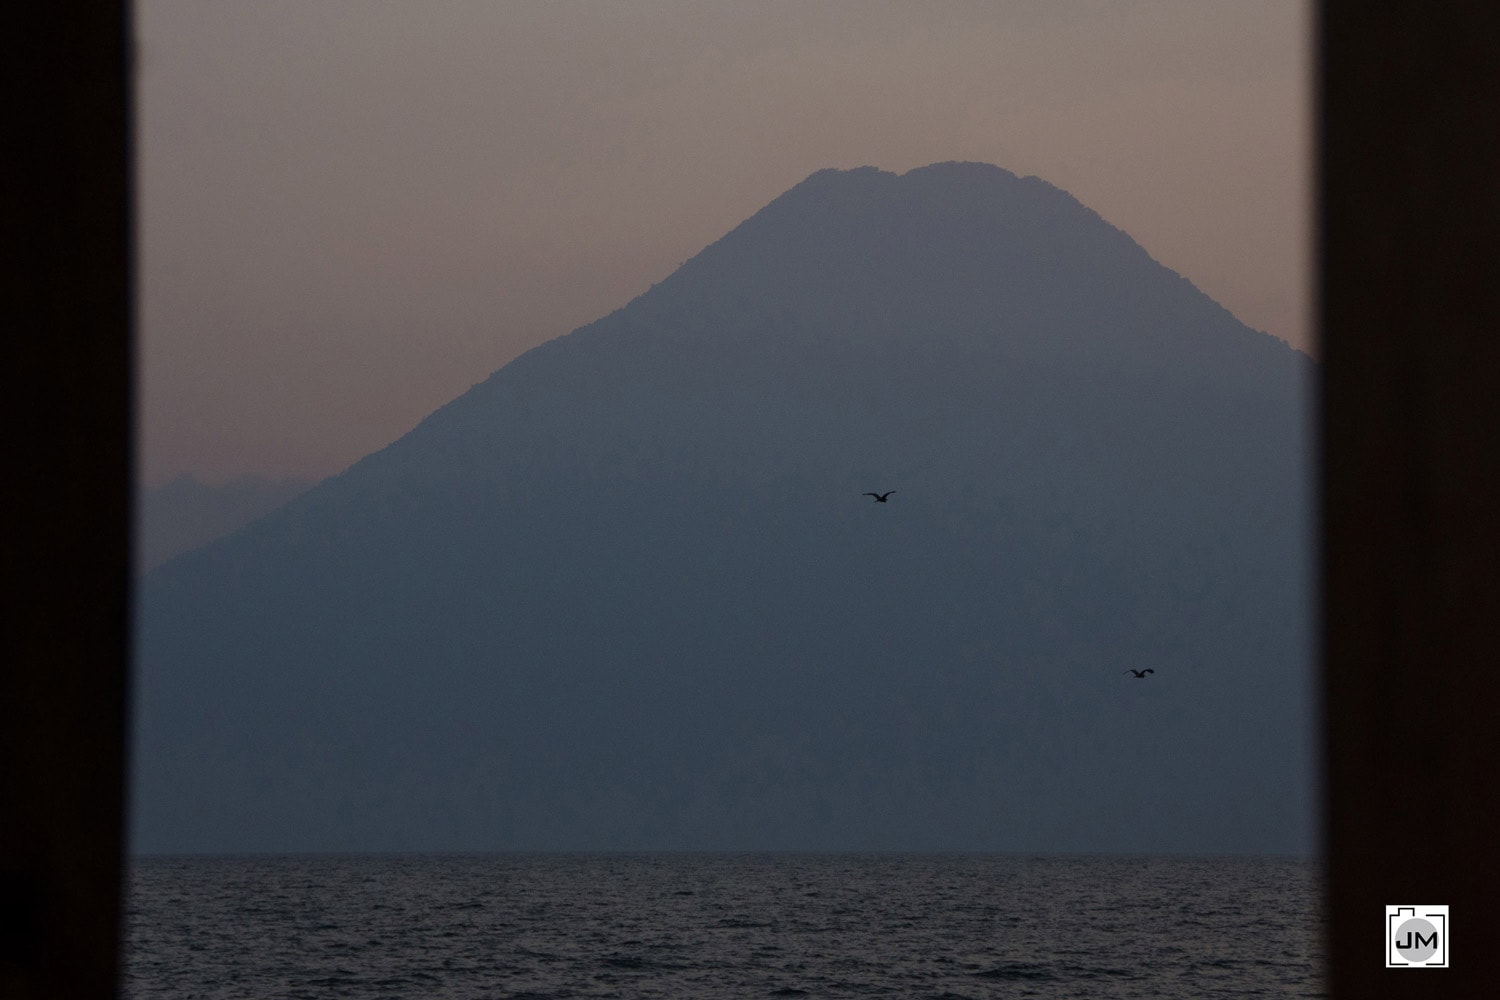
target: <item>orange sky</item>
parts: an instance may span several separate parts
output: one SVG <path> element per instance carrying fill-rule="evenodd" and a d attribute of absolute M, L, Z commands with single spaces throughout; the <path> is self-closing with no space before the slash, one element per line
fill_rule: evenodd
<path fill-rule="evenodd" d="M 137 0 L 141 475 L 149 486 L 186 471 L 214 481 L 245 473 L 323 477 L 378 449 L 519 353 L 619 307 L 816 168 L 870 165 L 895 171 L 953 159 L 986 161 L 1060 185 L 1251 325 L 1310 351 L 1311 9 L 1306 0 L 1083 2 L 1064 0 L 780 0 L 511 0 L 477 3 L 394 0 Z"/>

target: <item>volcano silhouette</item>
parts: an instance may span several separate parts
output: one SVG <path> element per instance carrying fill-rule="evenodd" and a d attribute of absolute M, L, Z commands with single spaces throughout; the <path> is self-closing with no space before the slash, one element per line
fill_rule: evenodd
<path fill-rule="evenodd" d="M 871 168 L 814 173 L 622 309 L 518 357 L 394 442 L 245 529 L 154 570 L 139 592 L 132 849 L 142 851 L 746 849 L 1298 852 L 1312 848 L 1310 359 L 1238 320 L 1061 189 L 989 165 L 943 163 L 898 176 Z M 1120 686 L 1098 663 L 1149 659 L 1174 678 L 1171 686 Z M 860 494 L 872 483 L 901 483 L 903 500 L 874 518 Z"/>

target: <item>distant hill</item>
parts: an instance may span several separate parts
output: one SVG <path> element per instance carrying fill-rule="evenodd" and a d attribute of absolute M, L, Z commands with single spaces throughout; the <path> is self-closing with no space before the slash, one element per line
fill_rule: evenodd
<path fill-rule="evenodd" d="M 136 526 L 136 565 L 138 574 L 152 569 L 169 559 L 228 534 L 273 510 L 313 486 L 312 481 L 298 478 L 269 479 L 256 476 L 238 477 L 221 484 L 205 484 L 188 473 L 154 489 L 142 491 L 138 497 Z"/>
<path fill-rule="evenodd" d="M 238 533 L 149 573 L 140 596 L 133 846 L 137 851 L 625 849 L 915 849 L 1152 852 L 1310 852 L 1313 848 L 1311 360 L 1274 338 L 1250 329 L 1059 188 L 982 164 L 939 164 L 899 176 L 869 168 L 814 173 L 621 310 L 517 358 L 387 447 Z"/>

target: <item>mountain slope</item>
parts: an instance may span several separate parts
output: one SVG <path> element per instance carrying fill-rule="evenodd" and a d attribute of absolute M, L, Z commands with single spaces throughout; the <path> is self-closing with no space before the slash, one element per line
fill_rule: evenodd
<path fill-rule="evenodd" d="M 1300 852 L 1311 848 L 1309 359 L 1248 328 L 1059 189 L 982 164 L 942 164 L 898 176 L 869 169 L 815 173 L 621 310 L 516 359 L 397 441 L 242 532 L 148 575 L 141 599 L 134 847 L 139 850 L 817 848 Z M 1158 672 L 1138 683 L 1122 670 L 1149 665 Z M 896 489 L 887 505 L 859 495 Z"/>
<path fill-rule="evenodd" d="M 293 477 L 271 480 L 253 476 L 244 476 L 222 484 L 207 484 L 185 475 L 140 494 L 137 500 L 136 564 L 138 572 L 145 572 L 179 554 L 192 550 L 229 533 L 279 507 L 311 486 L 311 482 Z"/>

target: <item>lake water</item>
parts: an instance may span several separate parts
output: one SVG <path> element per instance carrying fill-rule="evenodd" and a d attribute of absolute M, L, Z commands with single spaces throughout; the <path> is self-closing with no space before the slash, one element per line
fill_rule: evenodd
<path fill-rule="evenodd" d="M 136 859 L 129 873 L 124 993 L 128 998 L 403 997 L 445 998 L 1064 997 L 1148 998 L 1303 997 L 1324 995 L 1321 866 L 1294 859 L 875 855 L 545 855 Z"/>

